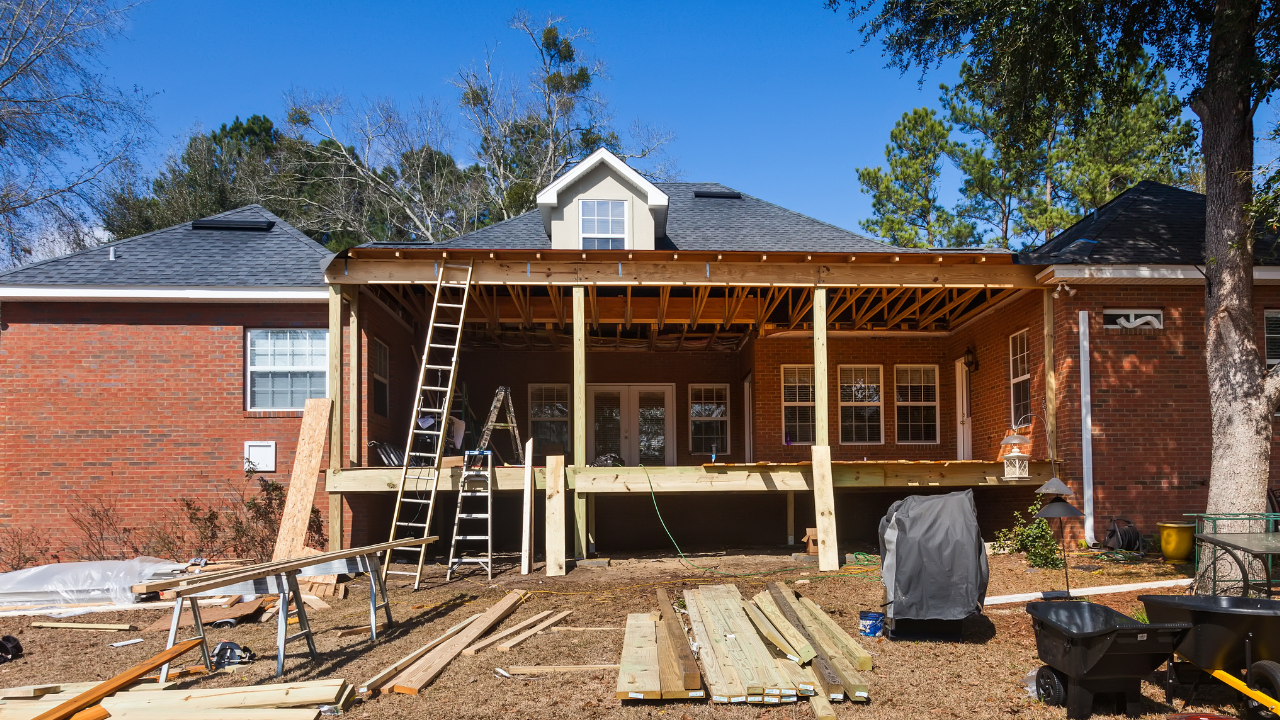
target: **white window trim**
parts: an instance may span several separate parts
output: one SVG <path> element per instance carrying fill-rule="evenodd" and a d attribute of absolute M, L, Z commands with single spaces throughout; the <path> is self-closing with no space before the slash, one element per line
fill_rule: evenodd
<path fill-rule="evenodd" d="M 251 365 L 250 348 L 250 342 L 251 333 L 255 331 L 316 330 L 326 331 L 325 356 L 323 367 L 325 379 L 325 398 L 329 397 L 329 358 L 328 327 L 257 327 L 251 328 L 245 327 L 243 335 L 243 361 L 244 371 L 242 380 L 244 393 L 244 407 L 247 412 L 295 412 L 304 410 L 304 407 L 290 408 L 256 408 L 252 406 L 251 376 L 254 369 Z M 283 372 L 298 371 L 316 371 L 317 367 L 306 366 L 302 367 L 274 366 L 269 368 L 261 368 L 261 371 Z"/>
<path fill-rule="evenodd" d="M 837 374 L 836 393 L 838 402 L 838 428 L 839 437 L 843 438 L 843 413 L 839 408 L 848 407 L 880 407 L 880 441 L 874 442 L 840 441 L 840 445 L 885 445 L 885 433 L 884 422 L 885 418 L 884 405 L 885 381 L 883 365 L 865 364 L 842 364 L 837 366 Z M 840 371 L 846 368 L 877 368 L 880 378 L 880 401 L 875 403 L 863 402 L 845 402 L 840 399 Z"/>
<path fill-rule="evenodd" d="M 526 391 L 528 426 L 530 440 L 536 436 L 533 426 L 534 422 L 565 422 L 567 425 L 565 455 L 570 456 L 572 452 L 573 433 L 572 428 L 572 416 L 573 410 L 572 385 L 568 383 L 547 383 L 529 383 Z M 562 419 L 558 418 L 534 417 L 532 412 L 533 406 L 532 394 L 534 389 L 548 387 L 563 388 L 568 399 L 569 415 Z"/>
<path fill-rule="evenodd" d="M 1016 424 L 1023 418 L 1015 417 L 1016 411 L 1014 388 L 1015 384 L 1024 380 L 1029 383 L 1032 375 L 1031 368 L 1031 354 L 1029 329 L 1025 328 L 1010 335 L 1008 340 L 1009 356 L 1009 380 L 1008 384 L 1009 390 L 1010 412 L 1010 427 L 1017 428 L 1030 426 L 1030 421 L 1025 425 Z M 1015 377 L 1013 341 L 1020 335 L 1026 335 L 1027 373 Z M 1030 396 L 1030 388 L 1027 395 Z"/>
<path fill-rule="evenodd" d="M 1264 343 L 1263 350 L 1267 368 L 1269 369 L 1280 362 L 1280 357 L 1274 360 L 1267 357 L 1267 341 L 1269 337 L 1277 337 L 1280 341 L 1280 336 L 1269 336 L 1266 331 L 1266 318 L 1273 317 L 1280 317 L 1280 309 L 1264 310 L 1264 323 L 1263 327 L 1264 335 Z M 1279 411 L 1276 415 L 1280 415 Z"/>
<path fill-rule="evenodd" d="M 624 208 L 623 219 L 624 231 L 621 236 L 610 233 L 594 233 L 589 236 L 596 238 L 607 238 L 611 239 L 621 237 L 624 242 L 624 249 L 632 250 L 631 231 L 631 210 L 629 201 L 615 198 L 579 198 L 578 203 L 578 246 L 580 250 L 584 249 L 584 242 L 587 235 L 583 233 L 582 226 L 583 217 L 582 210 L 582 202 L 589 201 L 622 202 Z"/>
<path fill-rule="evenodd" d="M 785 407 L 814 407 L 816 416 L 816 367 L 812 364 L 784 364 L 780 366 L 781 404 L 781 440 L 783 444 L 787 444 L 785 412 Z M 786 374 L 786 368 L 807 368 L 813 370 L 815 374 L 815 402 L 785 402 Z M 812 442 L 791 442 L 790 445 L 797 446 L 810 446 L 816 444 Z"/>
<path fill-rule="evenodd" d="M 940 402 L 938 400 L 938 387 L 940 383 L 939 365 L 934 364 L 895 364 L 894 369 L 894 386 L 893 391 L 895 402 L 895 444 L 904 445 L 937 445 L 941 444 Z M 899 368 L 930 368 L 934 369 L 935 401 L 931 402 L 898 402 L 896 389 L 897 381 L 897 372 Z M 935 407 L 935 441 L 905 441 L 898 438 L 898 407 L 927 407 L 930 406 Z"/>
<path fill-rule="evenodd" d="M 721 383 L 691 383 L 687 385 L 688 444 L 690 455 L 700 455 L 711 456 L 711 452 L 693 452 L 693 433 L 692 429 L 694 421 L 723 421 L 725 428 L 725 448 L 716 448 L 716 455 L 728 455 L 731 451 L 731 390 L 729 384 Z M 723 389 L 725 398 L 725 414 L 723 418 L 712 418 L 700 417 L 696 418 L 692 415 L 693 397 L 693 388 L 718 388 Z"/>

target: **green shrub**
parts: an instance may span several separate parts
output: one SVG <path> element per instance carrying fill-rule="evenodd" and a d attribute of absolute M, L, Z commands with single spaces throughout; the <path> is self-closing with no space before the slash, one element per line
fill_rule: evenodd
<path fill-rule="evenodd" d="M 1029 564 L 1034 567 L 1050 569 L 1061 569 L 1064 562 L 1058 543 L 1046 519 L 1034 517 L 1041 507 L 1041 502 L 1039 498 L 1026 510 L 1028 518 L 1024 519 L 1021 513 L 1014 512 L 1015 523 L 1012 528 L 998 531 L 994 548 L 1001 551 L 1025 553 Z"/>

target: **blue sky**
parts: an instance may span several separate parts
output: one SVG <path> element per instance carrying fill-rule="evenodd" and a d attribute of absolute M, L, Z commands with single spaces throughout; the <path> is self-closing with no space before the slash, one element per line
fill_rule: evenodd
<path fill-rule="evenodd" d="M 678 137 L 669 149 L 688 181 L 716 181 L 851 230 L 870 214 L 870 199 L 860 192 L 854 168 L 881 163 L 890 128 L 907 109 L 937 103 L 939 82 L 954 82 L 955 66 L 930 73 L 921 87 L 918 75 L 886 69 L 878 47 L 859 48 L 854 25 L 822 7 L 820 0 L 785 2 L 614 3 L 565 1 L 545 6 L 503 2 L 403 3 L 264 2 L 224 1 L 217 4 L 155 0 L 136 9 L 125 37 L 113 43 L 103 61 L 118 83 L 156 93 L 152 107 L 158 136 L 149 158 L 154 164 L 194 127 L 210 128 L 257 112 L 280 118 L 283 94 L 291 88 L 343 93 L 350 97 L 439 98 L 448 108 L 456 108 L 456 90 L 448 83 L 461 66 L 482 60 L 487 46 L 508 72 L 525 73 L 532 61 L 527 41 L 505 24 L 522 7 L 539 19 L 551 11 L 594 33 L 589 52 L 607 62 L 610 79 L 600 85 L 623 128 L 636 119 L 672 130 Z M 943 178 L 944 196 L 953 198 L 959 175 L 949 167 Z"/>

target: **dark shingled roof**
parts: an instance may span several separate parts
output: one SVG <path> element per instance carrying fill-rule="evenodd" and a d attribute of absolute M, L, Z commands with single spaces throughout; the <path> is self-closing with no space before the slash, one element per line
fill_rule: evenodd
<path fill-rule="evenodd" d="M 688 251 L 739 251 L 762 252 L 800 251 L 823 252 L 938 252 L 934 250 L 915 250 L 896 247 L 829 224 L 745 194 L 738 199 L 694 197 L 695 191 L 734 192 L 731 188 L 715 183 L 655 183 L 669 198 L 667 237 L 656 241 L 655 248 Z M 494 250 L 547 250 L 552 247 L 537 209 L 511 219 L 489 226 L 439 245 L 455 248 Z M 425 247 L 428 243 L 368 243 L 366 247 L 399 248 Z"/>
<path fill-rule="evenodd" d="M 1038 248 L 1021 253 L 1019 261 L 1026 264 L 1166 264 L 1183 265 L 1204 263 L 1204 245 L 1206 201 L 1205 195 L 1151 181 L 1141 181 Z M 1280 265 L 1274 237 L 1255 241 L 1255 262 L 1260 265 Z"/>
<path fill-rule="evenodd" d="M 257 204 L 211 216 L 220 220 L 273 221 L 271 230 L 193 229 L 189 222 L 65 256 L 37 262 L 0 274 L 0 285 L 112 286 L 293 287 L 325 287 L 323 268 L 333 256 L 325 248 Z M 114 261 L 108 259 L 112 247 L 116 253 Z"/>

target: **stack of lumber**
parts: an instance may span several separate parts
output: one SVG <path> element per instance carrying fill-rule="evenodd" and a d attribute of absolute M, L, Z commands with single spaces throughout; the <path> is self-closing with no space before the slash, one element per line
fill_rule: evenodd
<path fill-rule="evenodd" d="M 748 616 L 736 585 L 717 585 L 684 591 L 684 597 L 711 699 L 720 703 L 773 703 L 796 702 L 801 691 L 796 681 L 805 673 L 797 666 L 794 680 L 790 669 L 779 665 L 775 653 L 768 648 Z"/>

